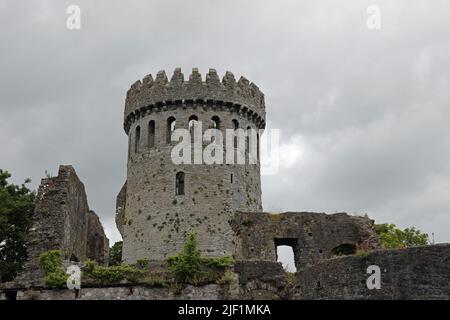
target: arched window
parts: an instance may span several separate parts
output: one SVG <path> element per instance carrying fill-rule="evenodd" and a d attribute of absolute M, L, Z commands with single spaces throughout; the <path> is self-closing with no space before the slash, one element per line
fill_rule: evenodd
<path fill-rule="evenodd" d="M 149 122 L 148 129 L 148 146 L 149 148 L 154 147 L 155 141 L 155 122 L 156 121 L 152 120 Z"/>
<path fill-rule="evenodd" d="M 217 116 L 213 116 L 211 119 L 211 127 L 215 129 L 220 129 L 220 118 Z"/>
<path fill-rule="evenodd" d="M 239 122 L 235 119 L 232 120 L 233 128 L 236 132 L 237 129 L 239 129 Z M 234 139 L 234 148 L 237 148 L 238 140 L 237 141 L 237 137 L 235 134 Z"/>
<path fill-rule="evenodd" d="M 239 122 L 235 119 L 232 120 L 233 128 L 235 130 L 237 130 L 239 127 Z"/>
<path fill-rule="evenodd" d="M 220 118 L 217 116 L 213 116 L 211 119 L 211 128 L 213 129 L 220 130 Z M 211 142 L 213 142 L 217 140 L 217 132 L 214 132 L 214 135 L 212 137 Z"/>
<path fill-rule="evenodd" d="M 139 152 L 140 140 L 140 126 L 137 126 L 135 130 L 135 151 L 136 153 Z"/>
<path fill-rule="evenodd" d="M 175 129 L 176 123 L 176 119 L 173 117 L 169 117 L 167 120 L 166 140 L 166 141 L 169 145 L 171 141 L 171 135 L 172 133 Z"/>
<path fill-rule="evenodd" d="M 176 195 L 184 195 L 185 180 L 185 176 L 184 172 L 178 172 L 176 175 Z"/>
<path fill-rule="evenodd" d="M 194 115 L 193 115 L 189 117 L 188 121 L 188 125 L 191 137 L 192 142 L 194 142 L 194 136 L 195 128 L 197 127 L 198 123 L 198 117 Z"/>
<path fill-rule="evenodd" d="M 193 115 L 189 117 L 188 123 L 189 129 L 191 129 L 195 126 L 198 125 L 198 117 L 195 115 Z"/>

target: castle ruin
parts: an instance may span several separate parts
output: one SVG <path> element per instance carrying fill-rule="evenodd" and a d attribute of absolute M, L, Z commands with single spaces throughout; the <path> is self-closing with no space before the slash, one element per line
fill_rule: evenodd
<path fill-rule="evenodd" d="M 345 213 L 330 214 L 305 212 L 268 213 L 262 212 L 259 151 L 254 164 L 174 164 L 170 155 L 175 143 L 170 137 L 177 128 L 191 129 L 201 122 L 203 132 L 211 128 L 220 130 L 265 129 L 265 107 L 264 96 L 257 86 L 242 77 L 237 81 L 229 71 L 221 81 L 214 69 L 210 69 L 204 81 L 196 68 L 186 81 L 180 69 L 176 69 L 169 81 L 164 71 L 160 71 L 154 79 L 149 75 L 133 84 L 126 94 L 124 121 L 124 128 L 128 138 L 127 179 L 117 197 L 116 224 L 123 238 L 122 261 L 131 265 L 142 259 L 162 262 L 169 256 L 179 251 L 189 230 L 196 230 L 200 250 L 204 255 L 216 257 L 233 256 L 236 262 L 233 268 L 234 281 L 229 285 L 209 284 L 201 287 L 189 286 L 177 296 L 168 289 L 128 285 L 113 287 L 87 287 L 74 294 L 71 290 L 49 290 L 42 287 L 42 273 L 37 262 L 39 255 L 46 250 L 60 249 L 67 260 L 76 263 L 91 259 L 107 265 L 109 244 L 97 215 L 89 209 L 83 184 L 71 166 L 61 166 L 57 177 L 43 179 L 39 188 L 28 248 L 29 260 L 25 266 L 26 272 L 0 291 L 0 299 L 7 299 L 12 289 L 19 299 L 29 299 L 27 288 L 40 299 L 338 299 L 431 299 L 450 298 L 450 245 L 444 244 L 403 249 L 385 250 L 381 248 L 374 226 L 374 221 L 365 216 L 351 216 Z M 292 246 L 297 273 L 294 280 L 289 280 L 277 258 L 277 246 Z M 381 290 L 369 290 L 366 285 L 367 269 L 369 265 L 379 265 L 382 270 Z M 368 254 L 361 256 L 355 253 L 362 249 Z M 223 147 L 236 149 L 235 143 Z"/>

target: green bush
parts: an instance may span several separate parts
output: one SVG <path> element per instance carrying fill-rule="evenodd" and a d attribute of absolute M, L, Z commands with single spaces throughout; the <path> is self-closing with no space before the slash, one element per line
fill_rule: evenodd
<path fill-rule="evenodd" d="M 90 285 L 116 285 L 123 281 L 134 284 L 140 284 L 148 286 L 160 286 L 164 285 L 166 281 L 163 273 L 158 273 L 152 272 L 146 268 L 139 268 L 124 264 L 108 267 L 98 266 L 95 262 L 88 260 L 85 264 L 82 275 L 83 279 L 83 283 L 86 283 Z M 141 261 L 141 265 L 145 262 Z"/>
<path fill-rule="evenodd" d="M 45 287 L 52 288 L 64 288 L 67 284 L 68 274 L 66 274 L 62 268 L 62 255 L 60 250 L 49 250 L 41 254 L 39 258 L 39 262 L 40 266 L 46 275 L 44 279 L 44 283 Z"/>
<path fill-rule="evenodd" d="M 51 273 L 56 272 L 60 269 L 62 264 L 61 251 L 59 250 L 50 250 L 45 252 L 44 252 L 40 255 L 39 260 L 40 265 L 44 272 L 47 274 Z"/>
<path fill-rule="evenodd" d="M 104 285 L 108 285 L 117 284 L 124 280 L 126 280 L 132 283 L 137 283 L 144 278 L 144 271 L 132 267 L 128 265 L 123 265 L 107 267 L 101 267 L 95 266 L 92 269 L 92 264 L 84 268 L 84 275 L 94 281 L 94 283 L 98 283 Z"/>
<path fill-rule="evenodd" d="M 197 247 L 197 243 L 196 234 L 192 231 L 188 236 L 188 237 L 183 247 L 182 251 L 178 254 L 168 258 L 167 260 L 168 268 L 169 272 L 172 277 L 174 282 L 183 283 L 188 283 L 197 284 L 200 280 L 203 274 L 201 267 L 201 254 Z"/>
<path fill-rule="evenodd" d="M 88 260 L 85 261 L 84 266 L 84 270 L 87 272 L 85 273 L 91 274 L 97 266 L 97 265 L 96 261 L 88 259 Z"/>
<path fill-rule="evenodd" d="M 222 268 L 231 267 L 235 264 L 235 260 L 232 257 L 228 256 L 224 256 L 226 257 L 215 258 L 207 257 L 203 257 L 201 258 L 201 262 L 205 265 L 212 267 Z"/>
<path fill-rule="evenodd" d="M 191 232 L 188 236 L 181 252 L 167 259 L 168 270 L 172 282 L 176 283 L 197 285 L 201 283 L 218 282 L 224 275 L 225 270 L 235 264 L 234 259 L 228 256 L 219 258 L 207 257 L 202 257 L 200 251 L 197 246 L 196 232 Z"/>
<path fill-rule="evenodd" d="M 376 224 L 375 229 L 380 239 L 382 246 L 387 249 L 394 248 L 403 248 L 415 246 L 428 245 L 428 234 L 422 232 L 414 227 L 401 230 L 396 225 L 392 224 L 384 223 L 386 224 Z"/>
<path fill-rule="evenodd" d="M 50 288 L 65 288 L 67 285 L 67 280 L 69 276 L 68 274 L 64 273 L 64 271 L 60 270 L 59 271 L 50 273 L 45 277 L 44 281 L 45 287 Z"/>
<path fill-rule="evenodd" d="M 149 259 L 143 258 L 145 259 L 139 259 L 136 264 L 137 268 L 142 269 L 146 269 L 148 267 Z"/>

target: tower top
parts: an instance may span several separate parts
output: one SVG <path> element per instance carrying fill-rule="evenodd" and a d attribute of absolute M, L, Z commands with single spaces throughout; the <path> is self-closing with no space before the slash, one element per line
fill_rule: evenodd
<path fill-rule="evenodd" d="M 250 83 L 246 78 L 241 76 L 237 82 L 234 76 L 231 72 L 227 71 L 221 81 L 215 69 L 209 69 L 204 82 L 197 68 L 193 68 L 188 80 L 186 82 L 180 68 L 176 68 L 169 82 L 164 70 L 158 72 L 154 80 L 151 74 L 150 74 L 132 84 L 127 93 L 125 105 L 124 122 L 125 131 L 128 131 L 129 125 L 133 119 L 153 109 L 171 105 L 180 105 L 192 103 L 200 103 L 221 105 L 239 109 L 249 116 L 261 119 L 261 127 L 265 127 L 265 106 L 264 95 L 254 83 Z"/>

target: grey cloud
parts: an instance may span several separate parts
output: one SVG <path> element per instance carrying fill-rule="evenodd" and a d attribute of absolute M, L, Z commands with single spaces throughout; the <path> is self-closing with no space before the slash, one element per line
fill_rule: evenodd
<path fill-rule="evenodd" d="M 114 226 L 115 197 L 125 179 L 127 140 L 122 128 L 123 105 L 126 91 L 135 80 L 165 68 L 169 74 L 179 65 L 187 78 L 192 67 L 199 67 L 203 74 L 212 66 L 222 74 L 229 69 L 237 76 L 243 75 L 258 85 L 266 95 L 268 124 L 273 128 L 282 128 L 282 143 L 288 143 L 293 136 L 301 135 L 306 154 L 295 165 L 281 169 L 277 176 L 263 177 L 263 205 L 268 210 L 305 210 L 366 212 L 379 221 L 391 221 L 404 226 L 415 225 L 435 234 L 438 241 L 450 241 L 450 205 L 448 201 L 449 188 L 450 130 L 447 123 L 450 118 L 449 83 L 450 57 L 448 1 L 378 1 L 382 11 L 382 30 L 369 32 L 366 27 L 366 8 L 372 1 L 347 1 L 338 5 L 335 1 L 237 1 L 215 2 L 203 0 L 189 1 L 76 1 L 82 10 L 82 31 L 69 31 L 65 28 L 66 8 L 73 1 L 0 1 L 0 72 L 0 141 L 2 148 L 0 167 L 11 170 L 17 183 L 29 176 L 36 188 L 46 169 L 56 173 L 58 163 L 73 164 L 86 186 L 91 207 L 99 213 L 113 240 L 119 239 Z"/>

